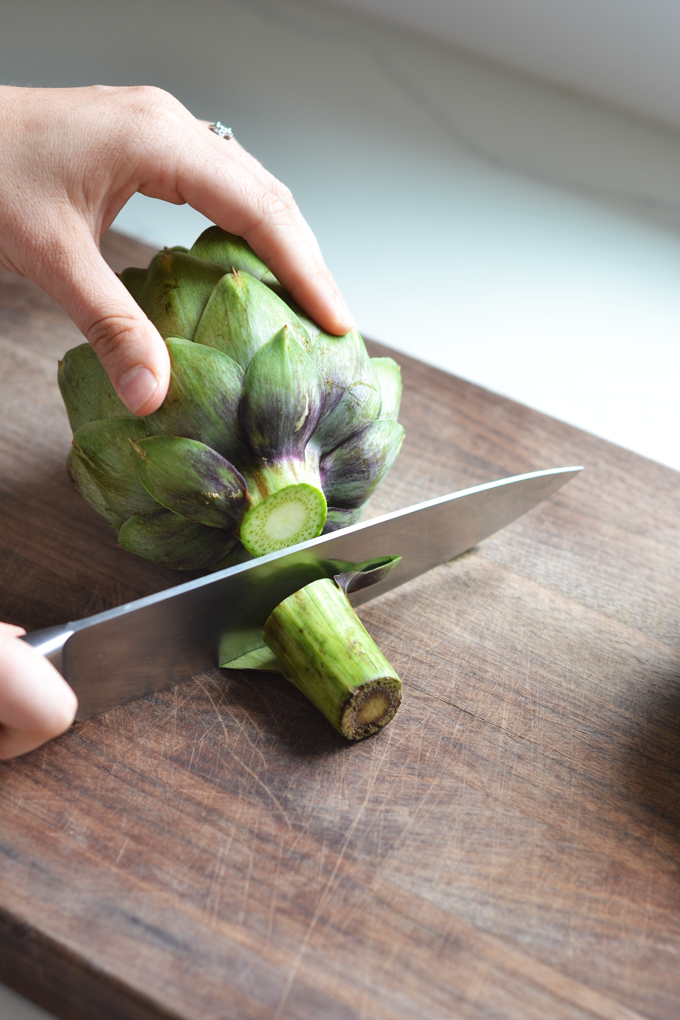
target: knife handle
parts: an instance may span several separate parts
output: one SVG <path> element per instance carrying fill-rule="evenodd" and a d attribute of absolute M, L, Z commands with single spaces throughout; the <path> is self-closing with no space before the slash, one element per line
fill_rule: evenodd
<path fill-rule="evenodd" d="M 65 624 L 34 631 L 22 636 L 21 639 L 30 645 L 37 651 L 44 656 L 64 675 L 62 654 L 65 643 L 74 632 L 73 624 Z"/>

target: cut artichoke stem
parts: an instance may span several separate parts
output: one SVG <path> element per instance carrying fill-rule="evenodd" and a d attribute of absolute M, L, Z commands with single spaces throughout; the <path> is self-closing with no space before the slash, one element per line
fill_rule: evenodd
<path fill-rule="evenodd" d="M 256 504 L 246 514 L 240 528 L 240 538 L 246 549 L 255 556 L 265 555 L 308 540 L 321 534 L 326 520 L 326 501 L 320 489 L 306 482 L 281 488 Z"/>
<path fill-rule="evenodd" d="M 268 463 L 256 463 L 245 469 L 243 473 L 251 500 L 256 504 L 267 498 L 276 492 L 293 485 L 306 484 L 321 489 L 317 456 L 311 456 L 303 460 L 292 458 L 282 459 Z"/>
<path fill-rule="evenodd" d="M 251 506 L 241 524 L 240 537 L 245 548 L 255 556 L 263 555 L 318 536 L 322 533 L 326 520 L 327 510 L 326 501 L 320 486 L 317 459 L 313 457 L 305 462 L 292 458 L 268 464 L 261 463 L 244 473 Z"/>
<path fill-rule="evenodd" d="M 401 680 L 370 636 L 354 611 L 347 597 L 332 580 L 325 578 L 311 583 L 279 604 L 267 619 L 263 629 L 264 640 L 276 657 L 286 677 L 304 693 L 342 735 L 351 740 L 359 740 L 383 728 L 394 716 L 401 702 Z"/>

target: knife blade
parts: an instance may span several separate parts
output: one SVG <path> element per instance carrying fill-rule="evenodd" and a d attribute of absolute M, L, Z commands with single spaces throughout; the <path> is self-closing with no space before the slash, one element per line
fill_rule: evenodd
<path fill-rule="evenodd" d="M 319 537 L 281 551 L 242 563 L 92 616 L 25 635 L 24 640 L 50 659 L 74 689 L 79 701 L 78 720 L 82 720 L 183 681 L 217 666 L 219 653 L 223 661 L 234 659 L 261 645 L 263 624 L 276 605 L 306 584 L 339 571 L 337 562 L 358 563 L 381 557 L 401 556 L 400 562 L 380 583 L 349 596 L 355 606 L 398 586 L 467 551 L 544 500 L 582 470 L 579 465 L 526 473 L 461 490 Z"/>

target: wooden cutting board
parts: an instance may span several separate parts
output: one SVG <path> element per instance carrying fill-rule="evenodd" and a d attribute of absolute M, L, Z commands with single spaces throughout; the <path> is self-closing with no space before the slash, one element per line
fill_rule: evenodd
<path fill-rule="evenodd" d="M 587 470 L 549 501 L 469 553 L 361 609 L 366 624 L 405 681 L 405 702 L 394 723 L 376 737 L 352 746 L 342 741 L 296 690 L 275 675 L 212 672 L 77 726 L 41 750 L 0 766 L 0 979 L 67 1020 L 360 1020 L 463 1018 L 529 1020 L 673 1018 L 680 1016 L 680 474 L 408 358 L 399 356 L 404 376 L 405 450 L 370 508 L 376 514 L 500 476 L 581 462 Z M 62 311 L 24 279 L 0 276 L 0 466 L 0 617 L 34 628 L 84 616 L 177 583 L 181 578 L 118 550 L 114 533 L 72 491 L 63 466 L 71 437 L 56 386 L 56 360 L 80 338 Z M 108 236 L 104 249 L 114 268 L 147 262 L 148 250 L 120 236 Z"/>

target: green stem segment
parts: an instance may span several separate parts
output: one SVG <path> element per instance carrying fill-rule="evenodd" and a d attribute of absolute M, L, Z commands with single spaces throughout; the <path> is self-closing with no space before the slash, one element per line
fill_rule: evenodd
<path fill-rule="evenodd" d="M 359 740 L 377 731 L 392 720 L 401 702 L 401 680 L 363 626 L 346 596 L 331 579 L 325 578 L 311 583 L 279 604 L 266 621 L 263 631 L 265 642 L 277 658 L 286 677 L 302 691 L 342 735 L 351 740 Z"/>

